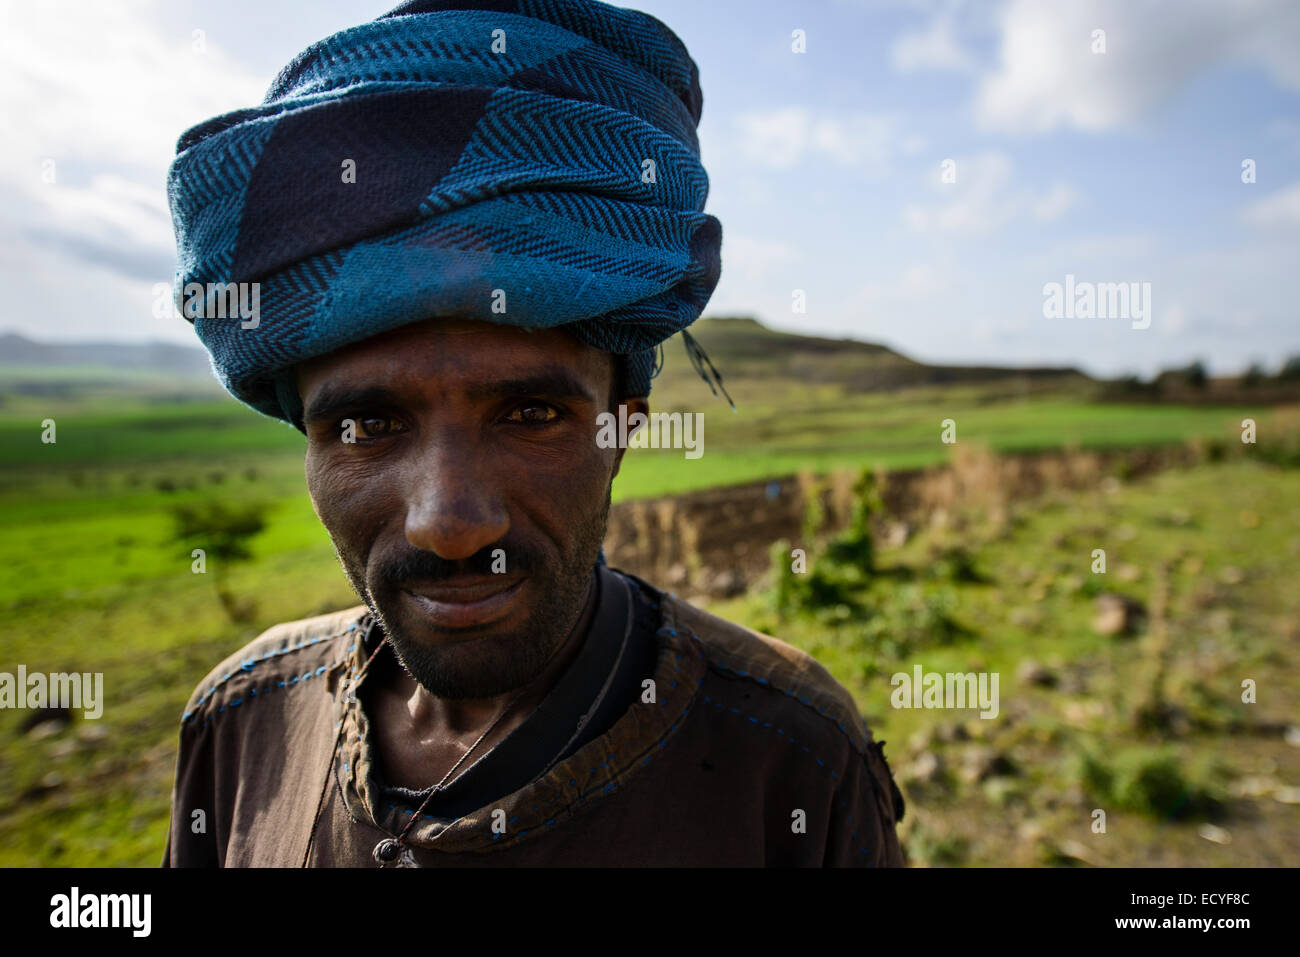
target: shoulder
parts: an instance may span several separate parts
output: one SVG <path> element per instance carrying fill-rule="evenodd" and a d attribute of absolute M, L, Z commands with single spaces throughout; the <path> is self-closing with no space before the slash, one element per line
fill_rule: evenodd
<path fill-rule="evenodd" d="M 711 670 L 751 681 L 771 694 L 784 697 L 793 710 L 803 710 L 820 715 L 828 727 L 835 727 L 861 754 L 871 746 L 871 735 L 851 694 L 811 655 L 779 639 L 716 616 L 633 576 L 628 576 L 657 594 L 665 624 L 692 639 Z"/>
<path fill-rule="evenodd" d="M 210 722 L 215 715 L 242 704 L 247 698 L 272 689 L 287 687 L 320 676 L 332 665 L 340 662 L 354 640 L 369 611 L 364 605 L 346 610 L 275 625 L 215 666 L 193 690 L 181 718 L 182 726 L 199 726 Z"/>
<path fill-rule="evenodd" d="M 876 741 L 850 692 L 809 654 L 781 640 L 708 613 L 633 576 L 629 576 L 658 597 L 665 629 L 694 644 L 713 678 L 713 692 L 702 699 L 721 715 L 728 713 L 745 714 L 748 720 L 767 730 L 778 719 L 787 732 L 783 737 L 792 744 L 796 735 L 801 749 L 815 759 L 819 753 L 827 759 L 816 761 L 820 767 L 839 767 L 846 777 L 870 780 L 866 793 L 873 794 L 882 821 L 891 826 L 902 820 L 905 804 L 883 752 L 884 741 Z"/>

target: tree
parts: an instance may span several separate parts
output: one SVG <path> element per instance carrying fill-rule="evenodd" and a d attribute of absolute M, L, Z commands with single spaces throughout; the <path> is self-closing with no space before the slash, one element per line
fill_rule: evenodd
<path fill-rule="evenodd" d="M 175 505 L 171 510 L 176 526 L 174 539 L 204 550 L 205 560 L 211 560 L 213 583 L 223 609 L 233 623 L 249 621 L 255 613 L 256 602 L 238 602 L 229 587 L 229 569 L 236 563 L 249 560 L 252 556 L 249 546 L 250 540 L 265 528 L 268 505 L 262 501 L 233 505 L 224 501 L 215 501 Z"/>

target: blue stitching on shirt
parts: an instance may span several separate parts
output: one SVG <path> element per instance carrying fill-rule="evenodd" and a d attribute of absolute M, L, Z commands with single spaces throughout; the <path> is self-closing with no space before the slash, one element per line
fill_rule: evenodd
<path fill-rule="evenodd" d="M 338 638 L 356 629 L 359 623 L 355 623 L 336 633 L 300 642 L 289 647 L 269 652 L 258 658 L 246 658 L 241 661 L 238 671 L 245 673 L 249 672 L 258 665 L 270 660 L 320 643 Z M 187 723 L 205 702 L 231 679 L 237 672 L 231 671 L 222 676 L 196 703 L 194 709 L 182 715 L 181 722 Z M 313 674 L 320 674 L 325 670 L 326 666 L 321 666 Z M 283 681 L 276 687 L 285 687 Z M 348 651 L 355 649 L 355 642 Z M 302 677 L 311 677 L 310 673 Z M 219 711 L 224 710 L 224 705 Z"/>
<path fill-rule="evenodd" d="M 302 680 L 306 680 L 312 677 L 320 675 L 327 671 L 329 666 L 323 665 L 317 667 L 314 671 L 310 671 L 302 675 L 293 677 L 287 682 L 283 680 L 279 681 L 275 686 L 269 686 L 261 691 L 263 696 L 270 692 L 293 685 Z M 296 650 L 332 638 L 336 638 L 346 633 L 346 631 L 339 634 L 313 640 L 299 645 L 292 649 L 286 650 Z M 233 708 L 244 702 L 245 699 L 241 698 L 233 701 L 228 705 L 223 705 L 217 709 L 217 713 L 219 714 L 225 711 L 227 707 Z M 197 709 L 197 705 L 195 711 L 188 712 L 182 716 L 182 724 L 189 723 L 195 715 Z M 199 727 L 206 727 L 213 723 L 213 719 L 210 715 Z M 255 696 L 259 693 L 258 689 L 254 688 L 250 690 L 250 697 Z M 267 659 L 265 658 L 253 663 L 255 664 Z M 246 661 L 252 661 L 252 659 L 246 659 Z M 212 690 L 216 691 L 216 685 Z M 229 678 L 230 674 L 225 677 Z M 213 692 L 209 691 L 209 695 Z"/>

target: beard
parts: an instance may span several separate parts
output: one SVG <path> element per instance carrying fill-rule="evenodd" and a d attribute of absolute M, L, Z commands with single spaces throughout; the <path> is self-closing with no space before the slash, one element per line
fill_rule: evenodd
<path fill-rule="evenodd" d="M 560 546 L 560 556 L 551 558 L 523 542 L 501 539 L 464 560 L 448 561 L 429 551 L 413 550 L 372 562 L 368 571 L 364 561 L 335 546 L 350 584 L 372 611 L 403 667 L 415 681 L 436 697 L 453 700 L 490 698 L 519 689 L 539 676 L 572 632 L 583 611 L 583 602 L 606 533 L 611 494 L 608 487 L 600 510 L 570 526 L 574 534 Z M 458 575 L 492 575 L 495 549 L 504 550 L 511 573 L 526 575 L 524 587 L 532 593 L 532 607 L 526 609 L 521 623 L 504 627 L 497 623 L 457 631 L 457 636 L 472 635 L 462 640 L 446 642 L 447 631 L 437 632 L 407 611 L 401 592 L 410 583 L 435 583 Z M 442 641 L 430 640 L 430 635 L 444 637 Z"/>

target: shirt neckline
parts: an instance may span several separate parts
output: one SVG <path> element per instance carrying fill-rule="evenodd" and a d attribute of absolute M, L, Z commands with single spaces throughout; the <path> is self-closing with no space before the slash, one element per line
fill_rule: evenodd
<path fill-rule="evenodd" d="M 424 814 L 448 822 L 494 799 L 513 792 L 551 768 L 586 724 L 603 689 L 607 688 L 627 644 L 632 622 L 629 588 L 619 577 L 597 567 L 595 577 L 595 608 L 586 629 L 579 652 L 542 701 L 519 727 L 475 761 L 426 806 Z M 418 809 L 432 787 L 417 791 L 388 785 L 379 772 L 376 776 L 381 798 Z"/>
<path fill-rule="evenodd" d="M 405 842 L 413 847 L 450 852 L 489 851 L 507 847 L 547 827 L 555 825 L 616 792 L 627 780 L 654 761 L 691 706 L 707 667 L 688 630 L 680 624 L 673 597 L 656 589 L 663 617 L 655 636 L 657 651 L 651 698 L 644 696 L 617 719 L 607 732 L 594 738 L 539 777 L 511 793 L 449 821 L 424 815 L 406 834 Z M 392 835 L 402 832 L 414 810 L 387 801 L 374 776 L 369 721 L 355 694 L 355 681 L 369 655 L 366 639 L 373 633 L 373 620 L 369 621 L 351 654 L 348 679 L 340 684 L 336 707 L 340 739 L 333 761 L 334 777 L 344 804 L 353 820 Z M 629 577 L 611 568 L 612 575 Z"/>

